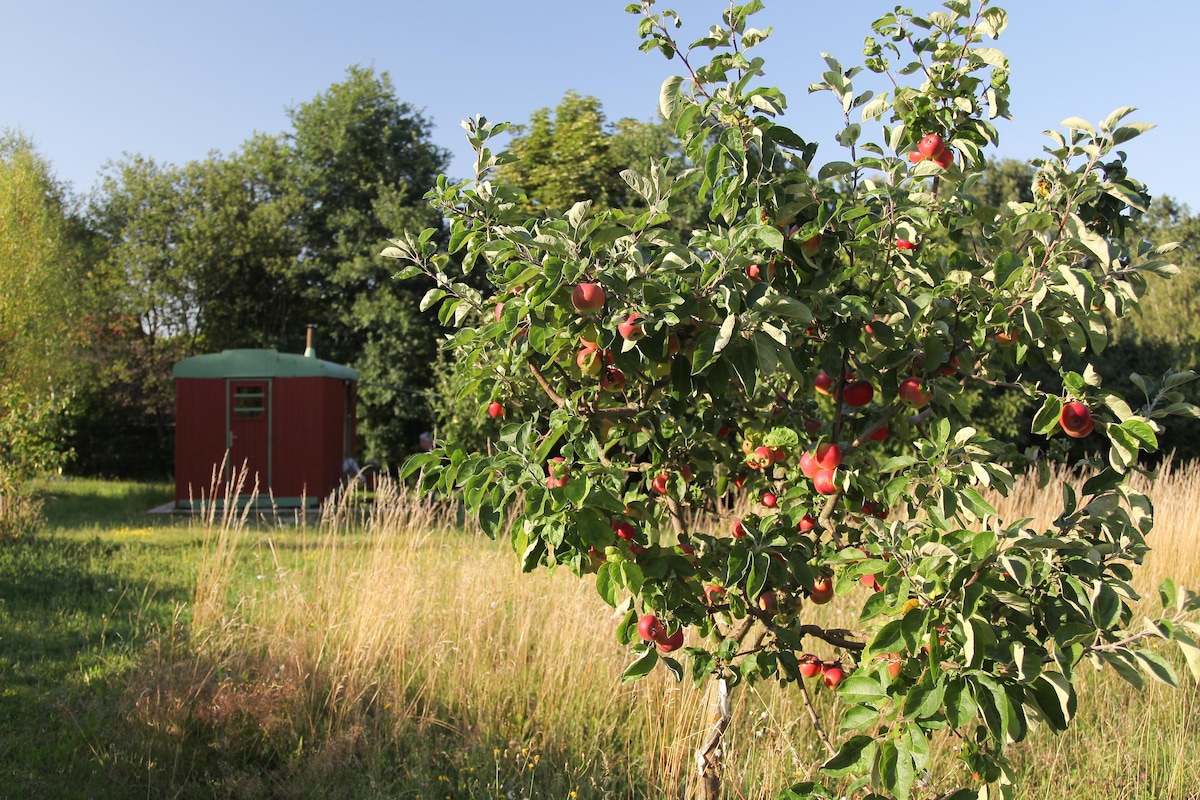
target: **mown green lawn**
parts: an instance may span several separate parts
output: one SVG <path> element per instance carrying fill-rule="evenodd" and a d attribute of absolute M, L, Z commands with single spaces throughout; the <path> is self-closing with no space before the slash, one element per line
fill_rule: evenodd
<path fill-rule="evenodd" d="M 144 513 L 170 499 L 170 486 L 58 480 L 39 486 L 48 523 L 43 535 L 0 544 L 0 733 L 0 798 L 103 798 L 128 796 L 106 753 L 119 726 L 119 704 L 124 702 L 122 678 L 155 631 L 169 624 L 190 598 L 199 536 L 177 520 Z"/>

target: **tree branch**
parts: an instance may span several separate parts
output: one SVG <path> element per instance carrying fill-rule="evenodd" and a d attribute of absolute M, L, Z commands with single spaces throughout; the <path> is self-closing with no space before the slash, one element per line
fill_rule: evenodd
<path fill-rule="evenodd" d="M 817 714 L 810 695 L 804 680 L 798 680 L 805 707 L 813 724 L 814 729 L 831 757 L 836 755 L 837 751 L 825 731 Z"/>
<path fill-rule="evenodd" d="M 527 362 L 532 373 L 538 383 L 551 401 L 561 408 L 566 405 L 566 400 L 554 391 L 543 374 L 534 362 Z"/>

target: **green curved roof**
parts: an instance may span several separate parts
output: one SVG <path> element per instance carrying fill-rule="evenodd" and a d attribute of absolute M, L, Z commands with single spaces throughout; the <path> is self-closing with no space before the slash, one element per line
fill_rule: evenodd
<path fill-rule="evenodd" d="M 279 377 L 318 377 L 358 381 L 358 372 L 349 367 L 311 357 L 262 349 L 237 349 L 183 359 L 175 364 L 172 371 L 174 378 L 256 378 Z"/>

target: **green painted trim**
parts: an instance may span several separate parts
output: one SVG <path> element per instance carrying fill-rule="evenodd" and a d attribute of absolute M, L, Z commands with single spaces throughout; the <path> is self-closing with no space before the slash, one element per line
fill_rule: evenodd
<path fill-rule="evenodd" d="M 174 378 L 227 378 L 322 377 L 358 381 L 358 372 L 350 367 L 297 354 L 260 349 L 237 349 L 183 359 L 174 365 L 172 372 Z"/>

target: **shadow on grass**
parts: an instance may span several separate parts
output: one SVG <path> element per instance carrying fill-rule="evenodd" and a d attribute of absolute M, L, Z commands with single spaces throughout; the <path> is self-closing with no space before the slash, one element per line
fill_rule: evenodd
<path fill-rule="evenodd" d="M 0 800 L 23 798 L 119 798 L 128 796 L 120 782 L 113 780 L 108 753 L 122 734 L 124 679 L 135 664 L 144 645 L 175 619 L 177 609 L 190 597 L 190 587 L 173 579 L 180 573 L 167 571 L 162 582 L 132 579 L 127 569 L 146 553 L 129 560 L 131 545 L 42 536 L 0 544 L 0 721 Z M 156 571 L 145 563 L 145 572 Z"/>

